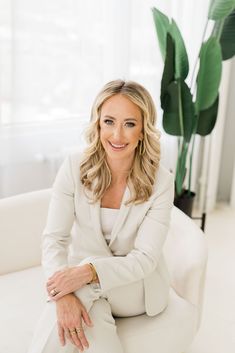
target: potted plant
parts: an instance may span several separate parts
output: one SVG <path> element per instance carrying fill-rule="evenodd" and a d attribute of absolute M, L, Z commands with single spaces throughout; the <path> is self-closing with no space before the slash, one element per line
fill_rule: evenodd
<path fill-rule="evenodd" d="M 175 176 L 175 205 L 191 216 L 195 193 L 191 189 L 192 164 L 194 149 L 195 135 L 205 136 L 211 133 L 216 123 L 219 100 L 219 88 L 222 70 L 222 61 L 233 57 L 235 53 L 235 0 L 211 0 L 206 23 L 198 57 L 195 62 L 190 84 L 185 83 L 189 72 L 189 65 L 187 52 L 182 35 L 175 21 L 170 19 L 156 8 L 152 9 L 153 16 L 160 49 L 164 62 L 164 68 L 161 83 L 161 106 L 163 110 L 163 128 L 169 134 L 177 136 L 178 142 L 178 152 Z M 208 26 L 210 20 L 214 21 L 209 37 L 205 39 Z M 188 169 L 188 181 L 187 188 L 185 185 L 186 173 Z"/>

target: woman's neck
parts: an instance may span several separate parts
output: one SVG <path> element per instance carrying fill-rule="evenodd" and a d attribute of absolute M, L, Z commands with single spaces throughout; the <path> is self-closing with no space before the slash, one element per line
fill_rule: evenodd
<path fill-rule="evenodd" d="M 131 167 L 132 167 L 133 159 L 131 160 L 107 160 L 111 173 L 112 177 L 112 183 L 113 185 L 125 183 L 130 171 Z"/>

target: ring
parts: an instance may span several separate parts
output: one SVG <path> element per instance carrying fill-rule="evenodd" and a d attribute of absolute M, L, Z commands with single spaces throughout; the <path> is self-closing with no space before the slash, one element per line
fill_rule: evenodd
<path fill-rule="evenodd" d="M 79 328 L 76 328 L 76 331 L 79 335 L 80 331 L 81 333 L 83 329 L 81 327 L 77 327 Z"/>
<path fill-rule="evenodd" d="M 53 296 L 54 296 L 59 293 L 55 290 L 57 289 L 52 289 L 54 290 L 51 290 L 50 294 Z"/>

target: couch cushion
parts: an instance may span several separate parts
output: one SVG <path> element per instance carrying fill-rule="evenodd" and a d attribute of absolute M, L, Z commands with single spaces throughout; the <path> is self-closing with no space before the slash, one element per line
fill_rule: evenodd
<path fill-rule="evenodd" d="M 45 304 L 47 295 L 44 286 L 45 279 L 41 267 L 36 267 L 2 276 L 0 278 L 0 291 L 1 295 L 0 306 L 1 319 L 0 320 L 0 330 L 1 334 L 0 347 L 0 352 L 9 353 L 26 353 L 36 324 Z M 117 318 L 118 331 L 125 348 L 125 353 L 140 352 L 145 351 L 149 353 L 157 351 L 161 353 L 181 352 L 190 344 L 195 333 L 195 328 L 197 316 L 197 311 L 195 307 L 177 295 L 173 289 L 171 289 L 168 307 L 160 314 L 153 317 L 148 317 L 145 315 L 127 318 Z"/>

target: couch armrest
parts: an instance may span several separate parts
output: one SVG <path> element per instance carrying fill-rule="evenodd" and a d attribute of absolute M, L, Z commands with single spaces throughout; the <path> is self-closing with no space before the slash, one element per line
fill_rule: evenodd
<path fill-rule="evenodd" d="M 30 267 L 39 265 L 41 261 L 41 235 L 46 223 L 46 220 L 51 193 L 51 189 L 45 189 L 0 199 L 0 241 L 1 245 L 0 250 L 0 274 L 5 274 L 11 272 L 21 270 Z"/>
<path fill-rule="evenodd" d="M 194 305 L 199 309 L 199 322 L 201 314 L 203 301 L 206 268 L 208 253 L 208 247 L 205 235 L 194 221 L 176 207 L 174 206 L 172 210 L 171 221 L 167 239 L 164 248 L 164 254 L 171 278 L 171 284 L 177 293 L 179 295 Z"/>

